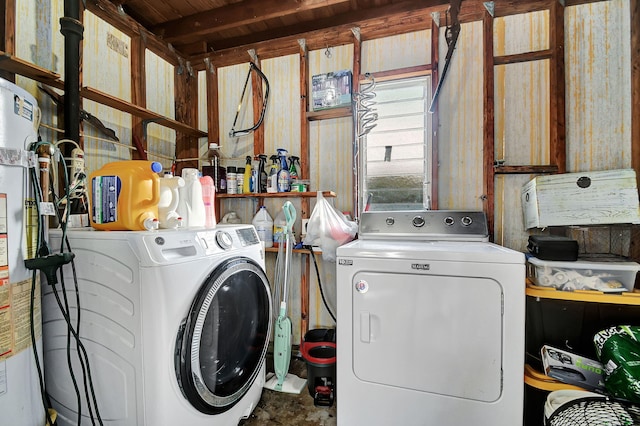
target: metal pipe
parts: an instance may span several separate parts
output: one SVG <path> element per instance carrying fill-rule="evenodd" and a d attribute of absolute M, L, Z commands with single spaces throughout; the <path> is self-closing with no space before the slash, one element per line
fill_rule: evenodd
<path fill-rule="evenodd" d="M 60 20 L 61 32 L 64 37 L 65 59 L 64 88 L 65 92 L 64 115 L 64 120 L 65 138 L 78 142 L 80 137 L 80 43 L 83 37 L 83 26 L 80 20 L 80 9 L 79 0 L 64 0 L 64 15 Z"/>

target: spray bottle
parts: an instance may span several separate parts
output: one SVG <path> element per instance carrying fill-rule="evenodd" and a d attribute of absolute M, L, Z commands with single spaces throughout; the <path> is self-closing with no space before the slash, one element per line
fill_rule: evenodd
<path fill-rule="evenodd" d="M 265 168 L 267 157 L 265 154 L 258 155 L 259 161 L 258 175 L 256 184 L 257 184 L 257 192 L 262 193 L 267 192 L 267 179 L 268 177 Z"/>
<path fill-rule="evenodd" d="M 300 168 L 299 157 L 295 156 L 290 156 L 289 170 L 290 176 L 290 180 L 293 181 L 298 180 L 300 177 L 300 171 L 299 173 Z M 296 165 L 297 162 L 297 167 Z"/>
<path fill-rule="evenodd" d="M 285 149 L 277 149 L 277 154 L 280 164 L 278 168 L 277 177 L 277 192 L 290 192 L 290 174 L 288 168 L 286 156 L 287 152 Z"/>
<path fill-rule="evenodd" d="M 278 191 L 277 181 L 278 169 L 279 169 L 277 161 L 279 156 L 273 155 L 269 157 L 272 161 L 272 164 L 270 166 L 270 170 L 268 174 L 266 190 L 267 193 L 277 193 Z"/>
<path fill-rule="evenodd" d="M 248 194 L 252 193 L 251 182 L 252 173 L 251 160 L 251 156 L 246 156 L 246 163 L 244 173 L 242 193 L 244 194 Z"/>

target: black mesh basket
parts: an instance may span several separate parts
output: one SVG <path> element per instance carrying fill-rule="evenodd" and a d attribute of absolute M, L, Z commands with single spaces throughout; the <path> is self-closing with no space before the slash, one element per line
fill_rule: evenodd
<path fill-rule="evenodd" d="M 573 400 L 564 404 L 554 411 L 552 415 L 546 420 L 546 426 L 635 426 L 640 425 L 640 406 L 620 401 L 613 401 L 605 398 L 591 397 L 586 397 Z"/>

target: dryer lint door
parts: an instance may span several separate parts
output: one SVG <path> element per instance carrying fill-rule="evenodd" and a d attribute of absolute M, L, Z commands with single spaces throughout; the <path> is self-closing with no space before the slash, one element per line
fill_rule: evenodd
<path fill-rule="evenodd" d="M 185 397 L 198 410 L 207 414 L 216 414 L 224 412 L 234 406 L 250 388 L 257 376 L 264 360 L 269 341 L 271 322 L 271 299 L 269 282 L 260 266 L 248 258 L 232 258 L 220 264 L 210 275 L 204 283 L 193 301 L 189 314 L 181 326 L 176 344 L 176 371 L 179 384 Z"/>
<path fill-rule="evenodd" d="M 501 287 L 495 280 L 485 278 L 384 273 L 378 272 L 360 272 L 355 274 L 352 284 L 353 316 L 353 369 L 355 377 L 366 382 L 492 403 L 500 398 L 502 389 L 502 344 L 503 324 Z"/>

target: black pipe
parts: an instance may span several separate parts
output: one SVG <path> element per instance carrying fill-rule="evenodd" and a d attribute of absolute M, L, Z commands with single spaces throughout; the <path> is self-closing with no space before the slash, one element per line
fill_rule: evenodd
<path fill-rule="evenodd" d="M 65 39 L 65 58 L 64 87 L 65 91 L 64 114 L 64 121 L 65 137 L 74 141 L 79 142 L 80 134 L 80 111 L 81 107 L 80 102 L 80 43 L 83 37 L 83 26 L 80 20 L 80 11 L 79 0 L 64 0 L 64 15 L 60 20 L 61 32 Z"/>

